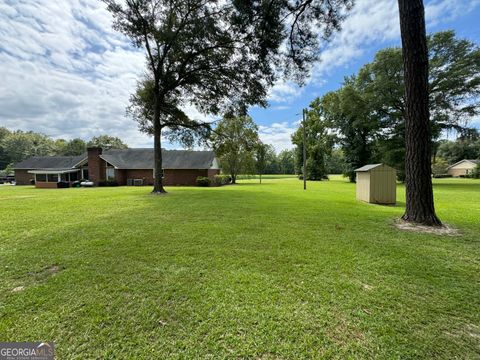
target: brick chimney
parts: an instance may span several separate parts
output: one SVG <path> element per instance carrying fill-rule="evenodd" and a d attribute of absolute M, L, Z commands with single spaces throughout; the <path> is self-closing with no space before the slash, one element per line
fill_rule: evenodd
<path fill-rule="evenodd" d="M 104 180 L 105 170 L 105 166 L 104 161 L 99 157 L 102 153 L 102 147 L 87 147 L 88 161 L 88 170 L 89 180 L 93 182 L 97 186 L 100 181 Z M 103 167 L 103 172 L 101 171 Z"/>

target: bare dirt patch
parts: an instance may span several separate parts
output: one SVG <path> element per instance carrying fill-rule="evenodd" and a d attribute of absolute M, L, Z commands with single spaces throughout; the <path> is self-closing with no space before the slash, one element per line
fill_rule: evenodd
<path fill-rule="evenodd" d="M 39 271 L 30 273 L 30 275 L 34 277 L 36 281 L 40 281 L 45 280 L 52 276 L 56 275 L 59 271 L 63 270 L 63 267 L 62 267 L 58 265 L 53 265 L 46 267 Z"/>
<path fill-rule="evenodd" d="M 23 291 L 25 288 L 24 286 L 20 286 L 16 287 L 10 291 L 14 293 Z"/>
<path fill-rule="evenodd" d="M 423 233 L 427 233 L 436 235 L 447 236 L 461 236 L 459 229 L 453 227 L 447 224 L 443 224 L 442 226 L 429 226 L 407 222 L 400 219 L 397 219 L 394 223 L 394 225 L 397 229 L 405 231 L 409 231 Z"/>

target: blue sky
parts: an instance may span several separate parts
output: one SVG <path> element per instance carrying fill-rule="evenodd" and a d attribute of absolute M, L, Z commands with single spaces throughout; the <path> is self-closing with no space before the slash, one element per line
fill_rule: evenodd
<path fill-rule="evenodd" d="M 39 131 L 56 138 L 70 139 L 76 137 L 87 139 L 96 135 L 106 133 L 121 137 L 132 147 L 152 147 L 152 139 L 138 131 L 135 122 L 125 117 L 125 108 L 136 81 L 144 69 L 143 53 L 131 47 L 127 39 L 112 30 L 110 16 L 101 2 L 96 0 L 73 0 L 54 2 L 0 0 L 0 125 L 15 129 Z M 250 113 L 259 127 L 262 140 L 275 146 L 278 151 L 291 147 L 290 136 L 297 126 L 298 113 L 316 97 L 339 87 L 344 77 L 355 73 L 364 64 L 371 61 L 378 50 L 388 46 L 399 46 L 400 40 L 396 0 L 357 0 L 356 5 L 343 25 L 343 30 L 332 38 L 323 48 L 320 62 L 315 65 L 306 86 L 301 88 L 290 82 L 280 81 L 269 92 L 270 108 L 251 108 Z M 427 32 L 433 32 L 453 28 L 458 35 L 480 44 L 480 0 L 426 0 Z M 210 118 L 188 105 L 185 109 L 193 118 Z M 480 129 L 480 118 L 473 122 Z M 179 146 L 174 144 L 166 145 L 172 149 Z"/>

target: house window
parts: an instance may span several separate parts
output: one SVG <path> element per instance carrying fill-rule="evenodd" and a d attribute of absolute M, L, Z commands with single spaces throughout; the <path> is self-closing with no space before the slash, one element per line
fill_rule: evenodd
<path fill-rule="evenodd" d="M 106 180 L 108 181 L 115 180 L 115 173 L 114 168 L 110 167 L 107 167 L 106 170 Z"/>
<path fill-rule="evenodd" d="M 78 172 L 73 172 L 75 173 L 70 173 L 69 179 L 71 180 L 69 181 L 77 181 L 78 179 Z"/>
<path fill-rule="evenodd" d="M 58 182 L 58 174 L 47 174 L 47 181 L 50 182 Z"/>
<path fill-rule="evenodd" d="M 35 181 L 38 182 L 46 182 L 47 180 L 47 175 L 45 174 L 35 174 Z"/>
<path fill-rule="evenodd" d="M 82 169 L 82 179 L 86 180 L 89 179 L 88 169 Z"/>

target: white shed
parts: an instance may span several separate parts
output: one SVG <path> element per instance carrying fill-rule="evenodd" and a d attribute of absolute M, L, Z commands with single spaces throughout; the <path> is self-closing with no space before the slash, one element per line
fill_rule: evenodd
<path fill-rule="evenodd" d="M 393 168 L 383 164 L 370 164 L 355 170 L 356 174 L 356 199 L 371 203 L 380 204 L 396 204 L 396 170 Z"/>

